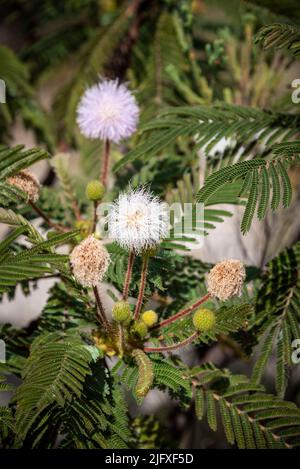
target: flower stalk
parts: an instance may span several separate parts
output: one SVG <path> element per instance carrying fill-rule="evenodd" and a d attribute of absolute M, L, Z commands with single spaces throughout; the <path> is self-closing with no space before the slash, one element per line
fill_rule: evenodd
<path fill-rule="evenodd" d="M 211 297 L 211 293 L 207 293 L 206 295 L 187 308 L 182 310 L 174 315 L 166 319 L 155 325 L 152 329 L 160 328 L 164 327 L 185 316 L 191 313 L 192 311 L 205 302 Z"/>
<path fill-rule="evenodd" d="M 124 285 L 123 292 L 122 296 L 123 300 L 127 300 L 128 298 L 129 289 L 132 273 L 133 266 L 135 257 L 135 255 L 134 251 L 131 251 L 129 255 L 129 257 L 126 275 L 125 277 L 125 281 Z"/>
<path fill-rule="evenodd" d="M 143 258 L 142 268 L 141 275 L 140 285 L 137 302 L 135 307 L 134 318 L 136 320 L 138 320 L 141 310 L 143 302 L 146 283 L 146 281 L 148 269 L 149 256 L 145 255 Z"/>
<path fill-rule="evenodd" d="M 184 340 L 176 344 L 168 345 L 170 346 L 150 347 L 144 347 L 144 351 L 147 353 L 166 352 L 170 352 L 177 349 L 182 348 L 190 344 L 195 340 L 196 340 L 199 335 L 199 331 L 195 331 L 191 336 Z"/>
<path fill-rule="evenodd" d="M 33 201 L 29 201 L 29 203 L 34 211 L 46 222 L 48 226 L 62 233 L 68 232 L 69 231 L 68 228 L 62 226 L 51 221 L 51 219 L 36 205 Z"/>
<path fill-rule="evenodd" d="M 110 148 L 110 142 L 107 138 L 104 143 L 104 149 L 103 154 L 102 167 L 100 180 L 105 187 L 107 187 L 107 183 L 109 166 Z"/>
<path fill-rule="evenodd" d="M 98 201 L 94 201 L 93 206 L 93 217 L 92 228 L 92 232 L 93 234 L 96 230 L 97 220 L 97 213 L 98 203 L 99 203 Z"/>
<path fill-rule="evenodd" d="M 98 316 L 101 323 L 105 329 L 107 333 L 109 333 L 111 328 L 106 316 L 105 312 L 100 296 L 99 291 L 97 286 L 93 286 L 93 290 L 95 297 L 97 309 Z"/>

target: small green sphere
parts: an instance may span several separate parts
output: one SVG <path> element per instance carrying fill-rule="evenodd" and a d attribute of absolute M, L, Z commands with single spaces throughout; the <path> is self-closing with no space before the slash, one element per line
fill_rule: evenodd
<path fill-rule="evenodd" d="M 113 307 L 112 312 L 113 319 L 118 322 L 124 322 L 128 320 L 131 316 L 131 312 L 130 305 L 125 301 L 119 301 L 118 303 L 117 301 Z"/>
<path fill-rule="evenodd" d="M 102 199 L 104 195 L 105 191 L 105 187 L 104 186 L 100 181 L 96 180 L 92 180 L 87 184 L 86 189 L 86 196 L 89 200 L 94 201 L 98 201 Z"/>
<path fill-rule="evenodd" d="M 149 311 L 145 311 L 142 315 L 142 320 L 146 325 L 147 327 L 151 327 L 157 322 L 158 318 L 158 316 L 156 312 L 152 310 L 147 310 Z"/>
<path fill-rule="evenodd" d="M 199 308 L 195 313 L 193 317 L 193 323 L 196 329 L 200 331 L 205 332 L 209 331 L 214 327 L 216 320 L 215 313 L 212 311 L 208 309 L 203 308 Z"/>
<path fill-rule="evenodd" d="M 135 323 L 132 328 L 132 332 L 137 335 L 141 338 L 143 338 L 147 335 L 148 331 L 148 329 L 146 325 L 143 321 L 139 321 Z"/>

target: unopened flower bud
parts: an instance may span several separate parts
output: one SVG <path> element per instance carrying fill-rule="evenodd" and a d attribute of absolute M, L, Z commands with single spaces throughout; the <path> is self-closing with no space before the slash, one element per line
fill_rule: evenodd
<path fill-rule="evenodd" d="M 96 180 L 92 180 L 87 184 L 86 189 L 86 196 L 89 200 L 94 201 L 98 201 L 102 199 L 104 195 L 105 191 L 105 187 L 104 186 L 100 181 Z"/>
<path fill-rule="evenodd" d="M 125 322 L 130 318 L 132 314 L 130 306 L 126 301 L 119 301 L 113 306 L 112 315 L 114 320 L 118 322 Z"/>
<path fill-rule="evenodd" d="M 147 335 L 148 331 L 148 329 L 146 325 L 143 321 L 139 321 L 135 323 L 132 329 L 132 332 L 141 338 L 143 338 Z"/>
<path fill-rule="evenodd" d="M 156 312 L 152 310 L 147 310 L 149 311 L 145 311 L 142 315 L 142 320 L 146 325 L 147 327 L 151 327 L 157 322 L 158 318 L 158 316 Z"/>
<path fill-rule="evenodd" d="M 209 309 L 201 308 L 194 313 L 193 319 L 193 323 L 196 329 L 202 332 L 206 332 L 210 330 L 214 327 L 216 320 L 215 313 Z"/>

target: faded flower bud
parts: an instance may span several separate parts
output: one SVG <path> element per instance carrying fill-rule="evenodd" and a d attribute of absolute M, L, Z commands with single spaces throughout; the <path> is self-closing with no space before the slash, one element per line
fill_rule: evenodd
<path fill-rule="evenodd" d="M 216 297 L 222 300 L 226 300 L 236 295 L 240 296 L 242 291 L 243 284 L 246 276 L 245 268 L 242 262 L 238 260 L 226 260 L 216 264 L 211 270 L 208 274 L 207 279 L 208 291 L 211 295 Z"/>
<path fill-rule="evenodd" d="M 99 284 L 107 270 L 110 260 L 109 254 L 101 242 L 92 236 L 89 236 L 74 248 L 70 256 L 70 260 L 74 275 L 77 281 L 82 285 L 86 287 L 91 287 Z"/>
<path fill-rule="evenodd" d="M 27 170 L 23 170 L 15 175 L 8 178 L 7 182 L 12 185 L 15 186 L 27 194 L 27 200 L 35 203 L 38 199 L 39 195 L 40 184 L 38 180 L 34 174 Z"/>

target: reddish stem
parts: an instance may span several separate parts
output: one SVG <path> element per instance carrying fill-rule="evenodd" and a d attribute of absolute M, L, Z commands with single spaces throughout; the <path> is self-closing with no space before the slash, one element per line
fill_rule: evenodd
<path fill-rule="evenodd" d="M 29 202 L 34 211 L 52 228 L 62 233 L 68 232 L 69 230 L 69 229 L 62 226 L 51 221 L 51 220 L 37 205 L 33 202 L 31 201 Z"/>
<path fill-rule="evenodd" d="M 97 213 L 98 201 L 94 201 L 94 211 L 93 216 L 92 233 L 94 233 L 95 232 L 97 223 Z"/>
<path fill-rule="evenodd" d="M 138 297 L 135 309 L 134 315 L 134 319 L 137 320 L 139 316 L 142 306 L 144 295 L 145 290 L 147 273 L 148 265 L 148 260 L 149 260 L 148 256 L 144 256 L 143 260 L 140 285 Z"/>
<path fill-rule="evenodd" d="M 134 251 L 131 251 L 129 257 L 126 275 L 125 278 L 125 282 L 123 290 L 123 296 L 122 294 L 123 300 L 127 300 L 128 296 L 129 289 L 132 273 L 133 266 L 134 262 L 135 255 Z"/>
<path fill-rule="evenodd" d="M 106 317 L 105 311 L 101 301 L 99 291 L 97 287 L 95 286 L 94 285 L 93 289 L 96 301 L 98 315 L 101 323 L 102 323 L 107 333 L 108 332 L 110 331 L 110 325 Z"/>
<path fill-rule="evenodd" d="M 144 351 L 148 353 L 162 352 L 166 352 L 175 350 L 186 346 L 190 344 L 199 336 L 199 333 L 200 332 L 196 331 L 189 337 L 181 342 L 169 346 L 153 347 L 144 347 Z"/>
<path fill-rule="evenodd" d="M 203 297 L 199 300 L 187 308 L 177 313 L 173 316 L 162 321 L 153 327 L 152 329 L 159 328 L 163 327 L 170 324 L 180 318 L 188 314 L 203 303 L 207 301 L 211 296 L 210 292 Z"/>
<path fill-rule="evenodd" d="M 110 148 L 110 144 L 109 140 L 105 140 L 104 144 L 104 148 L 102 166 L 101 179 L 100 179 L 102 183 L 105 187 L 107 186 L 108 170 L 109 164 Z"/>

